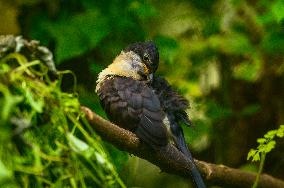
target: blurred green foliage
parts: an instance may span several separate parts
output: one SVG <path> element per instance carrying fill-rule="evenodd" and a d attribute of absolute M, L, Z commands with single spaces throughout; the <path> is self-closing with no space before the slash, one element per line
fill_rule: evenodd
<path fill-rule="evenodd" d="M 80 112 L 80 106 L 76 93 L 70 93 L 62 92 L 61 87 L 62 76 L 69 71 L 63 71 L 59 72 L 59 79 L 51 81 L 47 73 L 48 68 L 38 60 L 29 60 L 20 53 L 11 53 L 0 59 L 0 90 L 1 94 L 0 101 L 1 106 L 0 127 L 0 187 L 87 187 L 91 186 L 104 187 L 125 187 L 109 158 L 107 153 L 103 147 L 100 139 L 92 130 Z"/>
<path fill-rule="evenodd" d="M 164 1 L 148 0 L 103 1 L 83 0 L 56 0 L 48 1 L 25 0 L 12 3 L 6 6 L 10 10 L 17 10 L 13 17 L 18 21 L 19 32 L 26 37 L 39 40 L 53 50 L 58 68 L 63 70 L 70 69 L 75 73 L 78 79 L 78 94 L 80 103 L 90 107 L 100 115 L 105 116 L 94 91 L 97 74 L 112 61 L 117 54 L 130 43 L 138 41 L 153 40 L 158 46 L 160 53 L 160 66 L 157 74 L 166 77 L 173 86 L 191 102 L 191 108 L 187 111 L 194 123 L 194 128 L 185 128 L 186 138 L 195 156 L 208 161 L 225 164 L 235 167 L 246 166 L 246 169 L 254 169 L 255 164 L 247 164 L 246 158 L 250 148 L 255 148 L 255 140 L 269 130 L 275 129 L 277 125 L 283 124 L 284 120 L 283 110 L 284 106 L 284 74 L 284 5 L 283 0 L 228 0 L 185 1 L 171 0 Z M 283 154 L 283 143 L 279 143 L 279 147 L 266 158 L 268 165 L 263 167 L 265 172 L 284 177 L 280 170 L 284 167 Z M 132 173 L 124 172 L 127 155 L 117 150 L 108 144 L 100 141 L 103 146 L 109 151 L 111 159 L 122 175 L 128 180 Z M 72 90 L 73 84 L 72 76 L 62 80 L 64 91 Z M 135 176 L 128 186 L 140 186 L 134 182 Z M 21 99 L 15 99 L 10 105 Z"/>

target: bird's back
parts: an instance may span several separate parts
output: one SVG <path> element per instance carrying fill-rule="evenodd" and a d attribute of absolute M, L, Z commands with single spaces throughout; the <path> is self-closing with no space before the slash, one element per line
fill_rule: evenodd
<path fill-rule="evenodd" d="M 190 121 L 186 112 L 184 111 L 190 107 L 188 100 L 181 95 L 176 92 L 164 78 L 160 77 L 154 77 L 151 87 L 153 88 L 161 103 L 161 106 L 165 112 L 169 114 L 169 118 L 174 118 L 173 122 L 174 121 L 181 121 L 187 125 L 191 125 L 191 121 Z"/>
<path fill-rule="evenodd" d="M 104 80 L 97 91 L 100 98 L 101 103 L 107 115 L 110 120 L 118 125 L 135 133 L 141 139 L 152 146 L 165 146 L 168 142 L 168 137 L 166 129 L 163 124 L 163 120 L 165 116 L 162 110 L 159 99 L 150 87 L 143 81 L 135 80 L 129 77 L 112 76 Z"/>
<path fill-rule="evenodd" d="M 154 77 L 153 81 L 151 85 L 158 97 L 161 102 L 161 106 L 163 109 L 168 119 L 171 132 L 172 138 L 177 147 L 190 161 L 192 165 L 191 170 L 191 174 L 195 183 L 198 188 L 204 188 L 206 187 L 200 174 L 195 164 L 190 151 L 189 150 L 185 140 L 183 131 L 180 125 L 180 121 L 188 125 L 192 125 L 185 110 L 189 107 L 189 102 L 182 96 L 177 93 L 170 85 L 166 80 L 160 77 Z"/>

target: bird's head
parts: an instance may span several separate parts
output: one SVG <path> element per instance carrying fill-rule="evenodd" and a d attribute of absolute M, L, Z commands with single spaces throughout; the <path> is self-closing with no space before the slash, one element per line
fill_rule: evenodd
<path fill-rule="evenodd" d="M 157 46 L 151 41 L 147 41 L 149 42 L 139 42 L 131 44 L 122 51 L 128 52 L 132 52 L 131 51 L 138 55 L 142 61 L 143 64 L 148 68 L 150 73 L 154 73 L 157 69 L 159 64 L 159 54 Z"/>
<path fill-rule="evenodd" d="M 140 80 L 151 81 L 153 77 L 153 73 L 157 70 L 159 62 L 159 55 L 158 50 L 156 46 L 153 42 L 150 41 L 146 42 L 142 42 L 134 43 L 128 46 L 114 59 L 113 63 L 109 65 L 106 69 L 101 72 L 99 76 L 99 80 L 108 75 L 115 75 L 127 77 L 132 77 L 133 79 Z"/>

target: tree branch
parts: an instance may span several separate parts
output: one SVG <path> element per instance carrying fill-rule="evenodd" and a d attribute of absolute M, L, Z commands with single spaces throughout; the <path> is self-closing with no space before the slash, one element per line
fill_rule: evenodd
<path fill-rule="evenodd" d="M 139 140 L 134 133 L 121 128 L 99 116 L 86 107 L 81 107 L 81 109 L 85 114 L 87 119 L 92 126 L 101 137 L 115 146 L 120 149 L 128 152 L 146 160 L 156 165 L 163 171 L 169 173 L 178 175 L 186 178 L 190 178 L 190 164 L 187 158 L 172 145 L 170 144 L 166 147 L 155 149 L 150 148 Z M 251 187 L 256 177 L 256 173 L 242 171 L 237 169 L 230 168 L 223 165 L 210 164 L 206 162 L 195 160 L 195 162 L 198 168 L 205 180 L 208 184 L 232 187 Z M 259 188 L 284 188 L 284 183 L 282 180 L 275 178 L 269 175 L 264 174 L 260 176 Z"/>

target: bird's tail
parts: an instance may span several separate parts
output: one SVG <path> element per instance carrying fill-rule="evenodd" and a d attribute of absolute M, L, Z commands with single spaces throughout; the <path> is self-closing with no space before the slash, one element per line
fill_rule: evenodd
<path fill-rule="evenodd" d="M 191 175 L 195 184 L 197 188 L 206 188 L 206 187 L 202 178 L 195 164 L 192 156 L 189 150 L 185 141 L 183 131 L 180 126 L 174 123 L 175 124 L 171 124 L 171 128 L 173 135 L 174 133 L 176 143 L 178 148 L 189 160 L 192 163 L 191 168 Z"/>
<path fill-rule="evenodd" d="M 191 175 L 195 184 L 197 188 L 206 188 L 206 187 L 202 178 L 195 164 L 191 154 L 186 144 L 183 136 L 179 136 L 177 139 L 178 144 L 178 148 L 188 159 L 189 157 L 190 162 L 192 163 L 191 168 Z"/>

